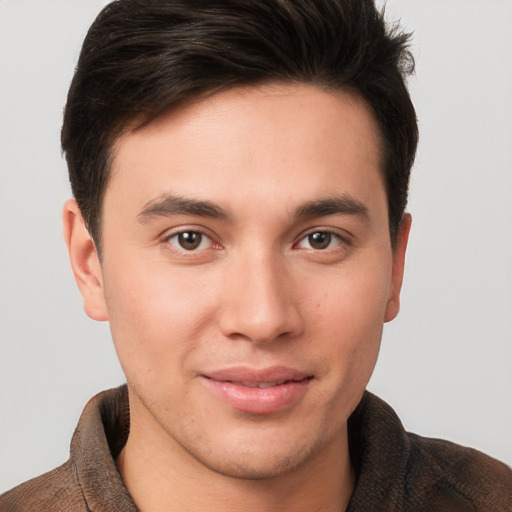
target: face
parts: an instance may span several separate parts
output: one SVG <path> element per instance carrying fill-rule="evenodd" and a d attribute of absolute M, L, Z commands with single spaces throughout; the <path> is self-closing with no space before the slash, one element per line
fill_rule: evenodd
<path fill-rule="evenodd" d="M 79 243 L 78 228 L 69 227 L 67 237 L 87 313 L 97 320 L 108 320 L 130 392 L 133 431 L 157 438 L 170 450 L 185 453 L 204 466 L 220 473 L 249 478 L 261 478 L 289 472 L 336 445 L 346 443 L 346 421 L 362 395 L 376 362 L 384 322 L 397 315 L 407 228 L 401 231 L 395 252 L 391 248 L 377 125 L 367 104 L 348 93 L 330 93 L 311 86 L 277 85 L 230 90 L 180 108 L 142 129 L 126 133 L 116 143 L 111 178 L 104 198 L 101 265 L 89 241 L 88 252 Z"/>

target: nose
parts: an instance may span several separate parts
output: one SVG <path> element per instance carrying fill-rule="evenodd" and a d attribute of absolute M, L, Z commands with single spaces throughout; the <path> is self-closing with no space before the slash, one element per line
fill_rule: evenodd
<path fill-rule="evenodd" d="M 231 338 L 242 338 L 257 343 L 268 343 L 279 338 L 298 336 L 304 329 L 303 320 L 299 308 L 299 298 L 295 296 L 293 284 L 289 274 L 280 262 L 270 256 L 252 255 L 230 263 L 219 316 L 220 328 L 223 334 Z"/>

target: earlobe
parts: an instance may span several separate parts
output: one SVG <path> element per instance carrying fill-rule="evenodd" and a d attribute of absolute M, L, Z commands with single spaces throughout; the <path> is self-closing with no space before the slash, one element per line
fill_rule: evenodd
<path fill-rule="evenodd" d="M 405 257 L 412 219 L 411 215 L 407 213 L 403 216 L 397 236 L 395 247 L 393 251 L 393 261 L 391 283 L 390 292 L 387 305 L 384 322 L 388 322 L 392 320 L 398 315 L 400 308 L 400 294 L 402 286 L 405 261 Z"/>
<path fill-rule="evenodd" d="M 102 272 L 96 246 L 86 227 L 78 205 L 74 199 L 70 199 L 64 204 L 62 217 L 64 238 L 67 246 L 71 265 L 78 286 L 83 299 L 84 309 L 87 315 L 94 320 L 103 321 L 109 320 L 104 296 Z"/>

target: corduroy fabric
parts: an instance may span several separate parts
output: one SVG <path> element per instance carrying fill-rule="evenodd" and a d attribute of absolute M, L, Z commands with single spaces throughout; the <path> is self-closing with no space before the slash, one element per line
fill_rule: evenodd
<path fill-rule="evenodd" d="M 505 465 L 473 449 L 462 447 L 446 441 L 424 438 L 406 432 L 392 408 L 375 396 L 365 391 L 363 398 L 349 420 L 350 453 L 357 477 L 356 485 L 346 512 L 512 512 L 512 470 Z M 86 406 L 72 439 L 70 459 L 57 469 L 24 483 L 0 496 L 0 512 L 138 512 L 117 470 L 115 459 L 126 441 L 129 431 L 129 413 L 127 389 L 123 386 L 117 389 L 103 392 L 93 398 Z"/>

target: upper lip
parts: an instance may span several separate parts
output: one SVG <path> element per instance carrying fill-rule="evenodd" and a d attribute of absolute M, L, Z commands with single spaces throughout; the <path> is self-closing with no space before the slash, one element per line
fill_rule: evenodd
<path fill-rule="evenodd" d="M 273 382 L 278 383 L 289 381 L 300 381 L 314 376 L 310 373 L 293 368 L 284 366 L 275 366 L 260 368 L 256 368 L 248 366 L 235 366 L 208 371 L 201 374 L 202 376 L 216 381 L 227 382 L 241 382 L 250 384 L 267 383 Z"/>

